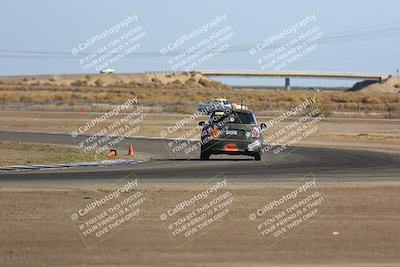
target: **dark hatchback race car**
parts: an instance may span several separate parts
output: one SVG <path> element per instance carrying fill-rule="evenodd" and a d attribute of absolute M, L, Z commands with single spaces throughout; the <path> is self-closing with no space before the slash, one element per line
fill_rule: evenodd
<path fill-rule="evenodd" d="M 254 113 L 248 110 L 240 109 L 224 109 L 226 110 L 213 111 L 207 123 L 203 121 L 199 123 L 201 130 L 201 160 L 208 160 L 212 154 L 243 155 L 253 156 L 257 161 L 261 160 L 263 141 L 262 130 L 266 128 L 265 124 L 258 125 Z"/>

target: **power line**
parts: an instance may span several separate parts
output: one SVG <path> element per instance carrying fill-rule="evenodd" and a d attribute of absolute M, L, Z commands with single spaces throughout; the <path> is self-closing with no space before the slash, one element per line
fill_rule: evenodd
<path fill-rule="evenodd" d="M 397 35 L 400 31 L 400 22 L 393 22 L 391 23 L 380 24 L 349 30 L 351 31 L 333 33 L 332 35 L 323 37 L 318 41 L 319 44 L 324 45 L 359 42 L 374 41 L 390 38 L 399 37 Z M 0 58 L 11 58 L 53 59 L 59 59 L 78 60 L 70 52 L 60 51 L 29 50 L 22 50 L 0 49 Z M 165 57 L 158 51 L 139 51 L 126 57 Z M 239 45 L 228 48 L 220 53 L 229 53 L 246 52 L 255 45 Z M 279 42 L 274 45 L 267 48 L 269 49 L 275 49 L 285 44 L 285 42 Z M 167 56 L 173 56 L 181 53 L 184 51 L 174 51 L 167 54 Z M 89 52 L 84 53 L 78 54 L 82 57 L 92 54 Z"/>

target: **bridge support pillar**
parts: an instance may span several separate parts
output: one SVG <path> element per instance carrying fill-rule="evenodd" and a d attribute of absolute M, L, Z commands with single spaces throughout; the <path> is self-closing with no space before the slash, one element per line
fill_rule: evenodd
<path fill-rule="evenodd" d="M 285 88 L 286 90 L 290 90 L 291 89 L 290 86 L 290 78 L 285 78 Z"/>

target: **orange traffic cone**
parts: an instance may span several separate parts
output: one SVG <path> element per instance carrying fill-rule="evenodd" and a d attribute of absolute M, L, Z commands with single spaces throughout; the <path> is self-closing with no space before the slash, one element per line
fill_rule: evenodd
<path fill-rule="evenodd" d="M 130 143 L 129 148 L 128 155 L 131 157 L 133 157 L 133 145 L 131 144 Z"/>
<path fill-rule="evenodd" d="M 115 150 L 110 150 L 110 152 L 106 155 L 111 158 L 112 157 L 118 156 L 117 155 L 117 151 Z"/>

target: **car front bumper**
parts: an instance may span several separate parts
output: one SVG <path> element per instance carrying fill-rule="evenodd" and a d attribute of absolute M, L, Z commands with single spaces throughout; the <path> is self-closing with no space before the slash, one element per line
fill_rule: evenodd
<path fill-rule="evenodd" d="M 260 152 L 262 145 L 262 140 L 258 139 L 246 140 L 237 140 L 227 139 L 215 140 L 213 139 L 208 141 L 206 139 L 202 144 L 202 151 L 207 152 L 211 154 L 218 154 L 241 155 L 253 155 Z"/>

